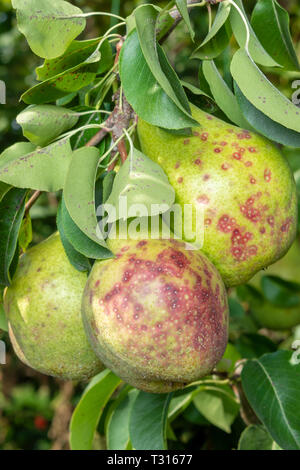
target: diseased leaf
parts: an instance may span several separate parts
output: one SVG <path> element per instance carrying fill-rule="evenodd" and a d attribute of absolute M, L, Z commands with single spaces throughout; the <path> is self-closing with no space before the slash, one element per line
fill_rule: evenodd
<path fill-rule="evenodd" d="M 255 32 L 254 32 L 248 19 L 243 5 L 242 0 L 235 0 L 235 3 L 239 8 L 242 12 L 245 20 L 247 22 L 250 33 L 250 37 L 249 48 L 250 54 L 253 60 L 259 64 L 270 67 L 275 67 L 279 65 L 267 52 L 263 47 L 256 36 Z M 229 16 L 233 33 L 237 41 L 241 48 L 244 48 L 246 41 L 246 30 L 245 25 L 239 13 L 236 8 L 232 6 Z"/>
<path fill-rule="evenodd" d="M 64 53 L 72 41 L 84 30 L 86 23 L 85 18 L 69 18 L 63 19 L 63 17 L 82 14 L 82 11 L 68 2 L 61 0 L 13 0 L 12 5 L 17 11 L 17 21 L 19 30 L 25 35 L 30 47 L 35 54 L 41 57 L 51 59 L 59 56 Z"/>
<path fill-rule="evenodd" d="M 70 45 L 63 55 L 51 60 L 45 60 L 44 64 L 36 69 L 37 79 L 40 81 L 44 81 L 56 76 L 85 62 L 92 56 L 102 38 L 96 38 L 98 39 L 93 39 L 81 41 L 74 40 Z M 113 59 L 112 50 L 109 42 L 105 39 L 100 48 L 100 53 L 101 55 L 97 73 L 104 73 L 112 65 Z"/>
<path fill-rule="evenodd" d="M 139 41 L 137 31 L 133 30 L 127 38 L 121 50 L 120 57 L 120 72 L 121 80 L 126 98 L 136 112 L 141 118 L 154 125 L 169 129 L 184 129 L 188 127 L 199 125 L 187 113 L 182 111 L 173 100 L 169 97 L 158 83 L 150 69 L 144 57 Z M 157 47 L 160 63 L 163 64 L 166 60 L 164 53 L 159 45 Z M 138 70 L 139 74 L 132 75 L 132 70 Z M 164 74 L 166 73 L 164 68 Z"/>
<path fill-rule="evenodd" d="M 162 450 L 166 449 L 166 429 L 168 410 L 172 394 L 152 394 L 144 392 L 140 392 L 134 402 L 133 407 L 131 412 L 129 428 L 130 434 L 130 438 L 133 448 L 137 450 Z"/>
<path fill-rule="evenodd" d="M 292 70 L 299 71 L 299 64 L 292 40 L 289 28 L 289 13 L 275 0 L 259 0 L 256 4 L 252 14 L 251 24 L 258 38 L 265 49 L 277 62 L 288 70 Z"/>
<path fill-rule="evenodd" d="M 72 156 L 72 151 L 69 140 L 66 139 L 52 144 L 44 148 L 33 150 L 34 146 L 29 143 L 17 143 L 5 150 L 0 156 L 0 180 L 18 187 L 53 192 L 63 188 L 68 169 Z"/>
<path fill-rule="evenodd" d="M 16 119 L 18 123 L 22 128 L 24 136 L 34 144 L 42 147 L 48 144 L 63 133 L 71 128 L 77 123 L 78 119 L 75 112 L 67 108 L 51 105 L 34 105 L 28 107 L 18 115 Z"/>
<path fill-rule="evenodd" d="M 24 214 L 27 191 L 22 189 L 14 188 L 9 190 L 0 203 L 0 285 L 5 286 L 9 286 L 11 282 L 11 278 L 13 273 L 12 265 L 15 267 L 14 259 L 17 247 L 19 233 Z"/>
<path fill-rule="evenodd" d="M 277 89 L 273 85 L 260 70 L 248 55 L 245 49 L 239 49 L 233 57 L 231 64 L 231 72 L 234 79 L 245 97 L 257 108 L 273 120 L 284 126 L 297 132 L 300 132 L 300 110 Z"/>
<path fill-rule="evenodd" d="M 269 118 L 269 117 L 250 103 L 241 91 L 236 83 L 234 82 L 235 95 L 237 99 L 240 108 L 244 116 L 252 127 L 258 132 L 270 139 L 279 143 L 293 147 L 300 147 L 300 133 L 290 129 Z"/>
<path fill-rule="evenodd" d="M 129 157 L 121 167 L 115 178 L 111 194 L 106 203 L 112 205 L 116 210 L 115 216 L 111 214 L 108 221 L 112 222 L 125 217 L 122 210 L 123 206 L 122 201 L 124 197 L 124 203 L 127 209 L 127 218 L 148 216 L 150 215 L 155 216 L 166 211 L 171 207 L 175 200 L 175 193 L 173 188 L 170 184 L 167 177 L 161 167 L 135 148 L 134 148 Z M 147 213 L 136 213 L 141 204 L 143 206 L 140 210 L 147 209 Z"/>
<path fill-rule="evenodd" d="M 70 444 L 72 450 L 91 450 L 95 432 L 104 408 L 112 394 L 122 381 L 110 371 L 106 369 L 95 377 L 93 378 L 80 400 L 73 414 L 70 426 Z"/>
<path fill-rule="evenodd" d="M 263 423 L 272 437 L 283 450 L 300 450 L 300 431 L 299 427 L 300 417 L 300 363 L 294 363 L 292 360 L 292 352 L 286 351 L 278 351 L 271 354 L 266 354 L 259 359 L 250 360 L 246 362 L 241 375 L 243 388 L 251 406 L 259 418 Z"/>
<path fill-rule="evenodd" d="M 96 76 L 99 65 L 100 53 L 96 52 L 82 63 L 72 68 L 62 72 L 34 86 L 28 90 L 21 96 L 21 100 L 28 104 L 43 104 L 52 102 L 69 94 L 77 91 L 93 82 Z"/>

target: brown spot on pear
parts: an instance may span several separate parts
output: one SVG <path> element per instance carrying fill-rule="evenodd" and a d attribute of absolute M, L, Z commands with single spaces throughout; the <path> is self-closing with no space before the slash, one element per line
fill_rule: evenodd
<path fill-rule="evenodd" d="M 10 338 L 16 353 L 22 362 L 42 373 L 63 379 L 80 380 L 85 380 L 95 375 L 105 368 L 91 349 L 84 331 L 81 314 L 81 298 L 87 279 L 86 273 L 79 272 L 70 264 L 65 253 L 58 234 L 54 234 L 50 238 L 30 249 L 22 256 L 11 286 L 5 290 L 4 305 L 9 326 Z"/>
<path fill-rule="evenodd" d="M 208 204 L 202 206 L 204 213 L 204 220 L 209 219 L 210 223 L 205 225 L 204 244 L 202 250 L 214 264 L 221 274 L 226 285 L 233 286 L 245 283 L 259 270 L 275 262 L 285 254 L 295 238 L 297 222 L 297 203 L 295 182 L 287 161 L 276 147 L 264 137 L 228 124 L 213 116 L 208 115 L 192 105 L 192 115 L 201 125 L 201 129 L 195 129 L 189 140 L 189 144 L 185 146 L 185 137 L 171 134 L 140 119 L 138 125 L 138 132 L 142 150 L 148 156 L 162 166 L 176 192 L 176 200 L 182 207 L 186 204 L 199 205 L 199 194 L 207 198 Z M 201 165 L 194 165 L 198 155 L 201 155 Z M 261 227 L 266 228 L 262 233 Z M 223 223 L 226 218 L 228 224 Z"/>
<path fill-rule="evenodd" d="M 88 337 L 96 353 L 106 366 L 131 385 L 148 392 L 165 393 L 177 389 L 210 373 L 225 351 L 228 334 L 228 308 L 226 292 L 222 279 L 217 270 L 201 252 L 186 250 L 184 243 L 173 240 L 151 240 L 126 240 L 110 243 L 110 247 L 116 255 L 115 259 L 96 262 L 91 272 L 84 292 L 82 308 L 84 323 Z"/>

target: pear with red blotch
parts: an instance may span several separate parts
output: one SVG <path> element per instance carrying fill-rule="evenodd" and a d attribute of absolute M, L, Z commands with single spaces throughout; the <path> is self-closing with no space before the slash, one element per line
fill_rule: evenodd
<path fill-rule="evenodd" d="M 204 213 L 204 244 L 202 250 L 219 270 L 227 287 L 245 283 L 257 272 L 278 260 L 286 253 L 295 238 L 297 222 L 297 203 L 295 182 L 287 161 L 275 145 L 263 137 L 231 125 L 192 106 L 193 117 L 200 123 L 200 127 L 194 128 L 191 137 L 178 136 L 147 123 L 139 118 L 138 131 L 142 151 L 163 168 L 176 192 L 176 202 L 182 206 L 190 204 Z"/>
<path fill-rule="evenodd" d="M 120 240 L 109 242 L 109 246 L 115 254 L 115 259 L 95 263 L 89 277 L 83 296 L 82 312 L 87 335 L 94 350 L 103 363 L 126 382 L 139 389 L 154 393 L 165 393 L 178 389 L 210 373 L 218 361 L 222 358 L 227 344 L 228 332 L 228 306 L 226 292 L 222 279 L 217 270 L 201 252 L 187 250 L 184 243 L 173 240 Z"/>
<path fill-rule="evenodd" d="M 9 335 L 16 354 L 23 363 L 44 374 L 68 380 L 87 380 L 103 370 L 103 365 L 94 353 L 85 335 L 81 314 L 81 298 L 87 279 L 87 274 L 76 270 L 69 262 L 58 234 L 56 233 L 41 243 L 28 250 L 20 259 L 19 265 L 13 278 L 11 286 L 7 288 L 4 297 L 4 306 L 9 328 Z"/>

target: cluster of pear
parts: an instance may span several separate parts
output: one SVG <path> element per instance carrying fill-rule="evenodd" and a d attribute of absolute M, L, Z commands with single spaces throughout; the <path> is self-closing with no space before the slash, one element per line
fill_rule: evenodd
<path fill-rule="evenodd" d="M 278 260 L 287 252 L 295 237 L 297 221 L 297 210 L 295 182 L 287 162 L 271 142 L 251 132 L 237 128 L 193 107 L 193 116 L 200 124 L 189 137 L 174 135 L 140 120 L 138 130 L 142 151 L 149 157 L 161 165 L 175 190 L 177 203 L 200 207 L 203 213 L 204 241 L 201 251 L 187 250 L 184 241 L 157 239 L 121 240 L 108 242 L 115 258 L 95 263 L 87 280 L 86 274 L 78 272 L 71 266 L 65 254 L 58 233 L 22 256 L 11 286 L 6 290 L 4 302 L 14 349 L 22 361 L 41 372 L 63 378 L 78 380 L 87 379 L 107 366 L 129 384 L 148 392 L 163 393 L 177 389 L 210 373 L 224 353 L 227 344 L 229 315 L 226 288 L 247 282 L 259 271 Z"/>

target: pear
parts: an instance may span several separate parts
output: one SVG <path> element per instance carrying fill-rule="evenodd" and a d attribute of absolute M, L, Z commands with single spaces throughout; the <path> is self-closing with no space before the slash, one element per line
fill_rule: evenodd
<path fill-rule="evenodd" d="M 300 305 L 288 308 L 289 307 L 280 307 L 273 304 L 262 296 L 258 295 L 256 296 L 250 296 L 248 300 L 251 313 L 260 326 L 275 330 L 282 330 L 289 329 L 299 324 L 300 326 Z M 266 270 L 257 273 L 251 281 L 250 285 L 257 289 L 262 294 L 260 287 L 261 279 L 263 275 L 271 275 L 278 276 L 287 281 L 296 282 L 300 284 L 300 245 L 299 240 L 296 240 L 286 255 L 280 260 Z"/>
<path fill-rule="evenodd" d="M 69 262 L 58 234 L 56 233 L 43 242 L 28 250 L 21 258 L 17 270 L 10 287 L 6 289 L 4 297 L 4 306 L 8 322 L 10 339 L 17 355 L 22 362 L 42 373 L 63 379 L 80 380 L 86 380 L 105 368 L 93 352 L 89 344 L 84 331 L 81 314 L 81 298 L 87 279 L 86 273 L 78 272 Z"/>
<path fill-rule="evenodd" d="M 213 368 L 223 355 L 227 344 L 228 332 L 228 306 L 226 292 L 222 279 L 216 269 L 204 255 L 199 252 L 186 250 L 184 243 L 173 240 L 132 240 L 109 241 L 109 247 L 115 252 L 116 258 L 95 263 L 90 274 L 83 296 L 82 309 L 84 323 L 86 331 L 95 352 L 107 367 L 129 384 L 147 392 L 158 393 L 166 393 L 184 386 L 210 373 Z"/>
<path fill-rule="evenodd" d="M 284 255 L 292 244 L 296 234 L 297 214 L 296 189 L 294 179 L 287 161 L 273 144 L 266 139 L 252 132 L 238 128 L 204 112 L 192 105 L 192 116 L 200 123 L 201 127 L 193 128 L 191 137 L 175 135 L 145 122 L 139 118 L 138 131 L 142 152 L 162 166 L 176 192 L 176 202 L 182 206 L 189 204 L 203 212 L 203 224 L 204 238 L 202 250 L 219 270 L 227 287 L 245 283 L 257 272 L 273 263 Z"/>

